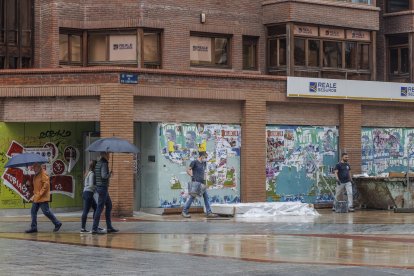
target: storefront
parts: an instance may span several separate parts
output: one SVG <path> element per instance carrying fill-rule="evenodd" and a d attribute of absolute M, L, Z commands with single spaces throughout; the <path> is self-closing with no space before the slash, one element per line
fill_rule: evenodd
<path fill-rule="evenodd" d="M 70 210 L 77 210 L 81 208 L 82 204 L 82 200 L 84 165 L 84 141 L 87 133 L 95 131 L 96 125 L 92 122 L 51 122 L 49 123 L 0 123 L 1 143 L 1 157 L 2 185 L 0 185 L 0 209 L 13 209 L 30 208 L 31 204 L 26 204 L 25 200 L 27 200 L 31 197 L 32 193 L 25 185 L 26 181 L 31 179 L 33 173 L 30 168 L 11 168 L 5 169 L 4 164 L 15 154 L 26 152 L 30 152 L 40 154 L 48 158 L 50 162 L 45 165 L 46 172 L 50 175 L 52 200 L 50 205 L 54 208 L 62 208 Z"/>

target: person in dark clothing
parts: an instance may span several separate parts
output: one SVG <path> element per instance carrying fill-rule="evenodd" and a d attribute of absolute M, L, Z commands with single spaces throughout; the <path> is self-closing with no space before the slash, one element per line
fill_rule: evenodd
<path fill-rule="evenodd" d="M 90 231 L 86 230 L 86 225 L 87 217 L 91 207 L 94 211 L 94 215 L 95 214 L 97 207 L 97 206 L 96 202 L 94 198 L 94 194 L 96 191 L 95 179 L 95 175 L 94 172 L 97 161 L 96 160 L 92 160 L 89 164 L 89 169 L 86 175 L 85 176 L 84 184 L 84 188 L 82 196 L 83 200 L 83 211 L 81 221 L 81 228 L 80 233 L 90 233 Z"/>
<path fill-rule="evenodd" d="M 112 202 L 108 190 L 110 178 L 112 174 L 109 170 L 108 161 L 109 157 L 109 153 L 105 152 L 101 152 L 100 155 L 101 157 L 97 163 L 95 167 L 94 174 L 95 172 L 96 191 L 98 194 L 98 201 L 97 208 L 94 215 L 94 220 L 92 230 L 92 234 L 96 234 L 115 233 L 119 231 L 112 226 L 111 218 Z M 107 227 L 107 231 L 102 231 L 98 228 L 100 219 L 104 206 L 106 207 L 105 214 Z"/>
<path fill-rule="evenodd" d="M 341 157 L 341 161 L 335 166 L 335 173 L 336 179 L 338 183 L 336 187 L 336 192 L 334 201 L 334 205 L 335 207 L 335 203 L 338 199 L 339 195 L 341 195 L 344 191 L 344 189 L 346 189 L 348 201 L 348 211 L 353 212 L 354 212 L 353 204 L 352 181 L 351 172 L 350 174 L 351 168 L 348 162 L 348 154 L 346 153 L 342 153 Z"/>
<path fill-rule="evenodd" d="M 205 185 L 205 172 L 206 168 L 207 152 L 199 152 L 199 157 L 195 160 L 191 162 L 187 170 L 187 174 L 191 176 L 191 181 L 195 182 L 199 182 Z M 196 196 L 190 195 L 185 204 L 182 212 L 182 216 L 186 218 L 190 218 L 192 216 L 188 212 L 191 205 Z M 204 201 L 206 213 L 207 217 L 216 217 L 216 215 L 212 213 L 209 201 L 207 190 L 205 190 L 203 194 Z"/>

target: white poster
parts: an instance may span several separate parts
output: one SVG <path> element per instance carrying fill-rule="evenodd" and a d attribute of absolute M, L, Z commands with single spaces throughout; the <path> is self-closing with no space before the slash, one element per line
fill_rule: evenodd
<path fill-rule="evenodd" d="M 348 80 L 326 79 L 315 78 L 287 77 L 287 97 L 294 97 L 321 98 L 349 99 L 352 100 L 367 100 L 390 101 L 398 101 L 407 102 L 414 101 L 414 84 L 406 83 L 383 82 L 375 81 L 362 81 Z"/>
<path fill-rule="evenodd" d="M 137 61 L 137 52 L 136 47 L 137 41 L 136 35 L 111 35 L 110 38 L 109 61 Z"/>
<path fill-rule="evenodd" d="M 190 39 L 190 60 L 193 61 L 199 61 L 210 62 L 212 61 L 211 48 L 211 38 L 205 37 L 199 37 L 191 36 Z"/>

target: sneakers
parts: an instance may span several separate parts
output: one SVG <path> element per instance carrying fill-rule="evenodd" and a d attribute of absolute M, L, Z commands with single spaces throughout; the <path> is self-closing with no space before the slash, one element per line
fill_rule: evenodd
<path fill-rule="evenodd" d="M 218 217 L 218 215 L 210 212 L 211 213 L 209 213 L 205 216 L 208 218 L 214 218 Z"/>
<path fill-rule="evenodd" d="M 62 223 L 60 223 L 54 226 L 56 227 L 53 229 L 53 232 L 58 232 L 62 225 Z"/>
<path fill-rule="evenodd" d="M 98 226 L 98 231 L 105 231 L 106 229 L 99 227 Z"/>
<path fill-rule="evenodd" d="M 80 230 L 80 234 L 89 234 L 92 232 L 88 230 L 87 230 L 83 228 L 83 229 Z"/>
<path fill-rule="evenodd" d="M 191 218 L 191 215 L 184 212 L 182 212 L 181 215 L 185 218 Z"/>
<path fill-rule="evenodd" d="M 114 228 L 109 228 L 111 229 L 107 229 L 107 233 L 115 233 L 119 232 L 119 230 Z"/>
<path fill-rule="evenodd" d="M 92 235 L 102 235 L 107 233 L 108 232 L 104 231 L 97 229 L 99 230 L 92 230 Z"/>
<path fill-rule="evenodd" d="M 353 207 L 349 207 L 348 210 L 350 212 L 354 212 L 355 211 Z"/>
<path fill-rule="evenodd" d="M 32 228 L 27 230 L 26 229 L 25 233 L 37 233 L 38 232 L 37 229 L 34 229 Z"/>

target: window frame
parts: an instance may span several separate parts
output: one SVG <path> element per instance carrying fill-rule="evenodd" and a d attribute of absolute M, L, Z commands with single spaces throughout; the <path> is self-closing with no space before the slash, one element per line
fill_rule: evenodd
<path fill-rule="evenodd" d="M 257 71 L 258 69 L 258 51 L 259 41 L 259 37 L 255 36 L 242 36 L 242 66 L 243 70 Z M 244 53 L 245 46 L 250 48 L 250 47 L 254 46 L 254 52 L 252 57 L 250 57 L 254 59 L 254 65 L 253 67 L 245 66 Z M 247 44 L 248 42 L 252 42 L 252 44 L 248 45 Z"/>
<path fill-rule="evenodd" d="M 34 51 L 34 0 L 0 0 L 1 9 L 0 10 L 1 15 L 0 16 L 0 36 L 0 56 L 2 60 L 2 66 L 0 69 L 12 69 L 29 68 L 33 67 Z M 9 15 L 7 6 L 11 3 L 14 10 L 14 15 Z M 9 18 L 13 18 L 15 23 L 10 29 L 7 23 Z M 22 37 L 28 36 L 28 45 L 23 45 Z M 9 33 L 13 33 L 14 38 L 12 44 L 9 40 Z M 23 1 L 27 2 L 27 5 L 23 5 Z M 29 26 L 23 26 L 25 22 Z M 30 18 L 26 20 L 28 14 Z M 22 35 L 24 31 L 26 35 Z M 11 65 L 15 63 L 15 67 Z M 23 10 L 23 7 L 28 8 Z M 9 61 L 13 60 L 13 62 Z"/>
<path fill-rule="evenodd" d="M 76 30 L 64 29 L 61 31 L 60 29 L 59 34 L 59 38 L 61 34 L 67 36 L 67 46 L 68 60 L 66 61 L 60 60 L 60 56 L 59 59 L 59 64 L 61 65 L 76 66 L 82 66 L 84 62 L 84 50 L 85 52 L 84 45 L 84 41 L 83 32 L 80 30 Z M 74 36 L 79 36 L 80 38 L 80 61 L 72 61 L 72 41 L 71 37 Z M 59 48 L 60 46 L 60 38 L 59 40 Z"/>
<path fill-rule="evenodd" d="M 395 45 L 389 46 L 387 50 L 388 56 L 388 65 L 389 63 L 388 69 L 388 73 L 390 77 L 390 78 L 394 78 L 403 77 L 409 76 L 410 72 L 410 68 L 411 64 L 409 58 L 408 71 L 409 72 L 402 72 L 402 60 L 401 55 L 402 57 L 401 50 L 406 48 L 409 52 L 409 45 L 407 44 L 402 44 L 400 45 Z M 391 71 L 391 55 L 390 53 L 392 49 L 398 50 L 397 51 L 397 66 L 398 70 L 396 74 L 392 72 Z"/>
<path fill-rule="evenodd" d="M 142 61 L 140 65 L 143 68 L 157 69 L 161 69 L 162 63 L 162 51 L 163 45 L 162 41 L 163 37 L 163 31 L 159 29 L 147 29 L 147 28 L 142 30 L 142 32 L 139 32 L 141 37 L 140 41 L 141 41 L 140 45 L 141 61 Z M 158 46 L 158 62 L 151 62 L 145 61 L 145 51 L 144 47 L 145 39 L 145 34 L 148 33 L 157 34 L 158 38 L 158 42 L 157 40 Z"/>
<path fill-rule="evenodd" d="M 231 34 L 224 34 L 210 33 L 190 32 L 190 41 L 192 36 L 193 37 L 210 38 L 211 40 L 211 51 L 212 59 L 211 63 L 198 64 L 193 62 L 190 56 L 190 67 L 208 68 L 225 69 L 231 69 L 232 67 L 232 43 L 233 39 Z M 212 40 L 217 38 L 222 39 L 224 38 L 227 39 L 227 63 L 222 65 L 223 64 L 216 64 L 216 58 L 214 53 L 215 51 L 215 42 L 216 41 Z M 190 52 L 191 50 L 189 46 Z"/>
<path fill-rule="evenodd" d="M 406 0 L 408 1 L 408 8 L 406 9 L 395 11 L 390 11 L 390 6 L 391 0 L 387 0 L 385 6 L 386 13 L 395 13 L 409 11 L 413 9 L 412 4 L 410 0 Z"/>

